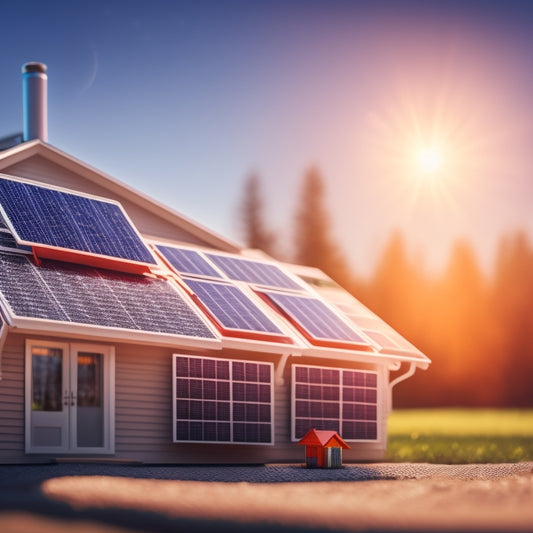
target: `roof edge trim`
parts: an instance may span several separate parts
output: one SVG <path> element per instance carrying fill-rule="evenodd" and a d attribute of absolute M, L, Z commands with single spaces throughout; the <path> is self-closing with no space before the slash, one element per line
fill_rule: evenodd
<path fill-rule="evenodd" d="M 32 331 L 57 336 L 64 336 L 70 334 L 83 337 L 104 338 L 114 341 L 124 341 L 130 343 L 137 341 L 147 344 L 166 345 L 177 345 L 181 348 L 192 348 L 218 350 L 222 349 L 222 343 L 220 337 L 210 338 L 192 337 L 163 333 L 131 330 L 95 325 L 86 325 L 61 321 L 53 321 L 44 319 L 17 317 L 11 317 L 10 328 L 23 331 Z M 61 330 L 49 326 L 61 324 Z"/>
<path fill-rule="evenodd" d="M 171 223 L 179 226 L 201 240 L 223 250 L 234 253 L 240 252 L 241 246 L 204 226 L 164 204 L 104 172 L 49 144 L 36 139 L 15 146 L 0 153 L 0 170 L 36 155 L 40 155 L 51 161 L 76 172 L 92 182 L 121 194 L 131 202 L 165 219 Z"/>

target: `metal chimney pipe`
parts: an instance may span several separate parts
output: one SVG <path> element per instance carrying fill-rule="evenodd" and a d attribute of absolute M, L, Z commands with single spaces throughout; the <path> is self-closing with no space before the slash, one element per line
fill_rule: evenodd
<path fill-rule="evenodd" d="M 22 69 L 23 81 L 23 141 L 28 141 L 34 139 L 39 139 L 44 142 L 48 141 L 47 122 L 47 84 L 46 65 L 42 63 L 31 62 L 23 65 Z"/>

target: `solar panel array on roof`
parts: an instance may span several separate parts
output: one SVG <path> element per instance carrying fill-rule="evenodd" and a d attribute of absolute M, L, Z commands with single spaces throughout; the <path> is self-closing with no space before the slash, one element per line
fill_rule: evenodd
<path fill-rule="evenodd" d="M 264 291 L 263 293 L 287 316 L 298 325 L 301 331 L 314 342 L 334 342 L 353 344 L 365 350 L 371 350 L 370 344 L 336 314 L 323 302 L 317 298 L 299 295 Z"/>
<path fill-rule="evenodd" d="M 157 244 L 156 248 L 176 271 L 185 275 L 194 275 L 218 278 L 224 277 L 233 281 L 241 281 L 249 284 L 293 290 L 303 290 L 302 286 L 276 265 L 272 263 L 252 260 L 226 254 L 221 254 L 209 252 L 202 252 L 178 246 Z"/>
<path fill-rule="evenodd" d="M 87 253 L 150 265 L 156 264 L 156 260 L 131 223 L 120 205 L 110 200 L 99 199 L 10 179 L 0 176 L 0 207 L 6 221 L 18 243 L 39 247 L 49 247 Z"/>
<path fill-rule="evenodd" d="M 201 280 L 185 279 L 186 283 L 217 322 L 225 329 L 271 334 L 285 336 L 283 332 L 274 324 L 240 288 L 230 284 Z"/>
<path fill-rule="evenodd" d="M 335 291 L 329 290 L 323 293 L 325 300 L 330 302 L 346 316 L 368 337 L 369 337 L 380 351 L 386 351 L 427 361 L 427 357 L 388 324 L 342 288 L 338 287 Z"/>
<path fill-rule="evenodd" d="M 277 266 L 270 263 L 255 261 L 234 256 L 223 255 L 219 254 L 207 253 L 207 257 L 231 280 L 247 282 L 247 283 L 285 289 L 302 290 L 302 286 L 297 283 Z"/>
<path fill-rule="evenodd" d="M 311 285 L 321 298 L 331 305 L 350 321 L 360 331 L 369 339 L 376 350 L 383 353 L 393 354 L 404 359 L 430 362 L 427 357 L 400 334 L 347 291 L 320 272 L 320 278 L 305 271 L 304 276 L 305 281 Z"/>
<path fill-rule="evenodd" d="M 199 252 L 191 249 L 172 246 L 161 245 L 157 245 L 156 248 L 176 271 L 183 274 L 188 274 L 219 278 L 222 277 Z"/>
<path fill-rule="evenodd" d="M 36 268 L 26 256 L 0 253 L 0 294 L 17 317 L 36 318 L 82 324 L 200 338 L 214 338 L 215 336 L 184 298 L 166 281 L 133 274 L 126 274 L 77 265 L 44 260 L 41 267 Z"/>
<path fill-rule="evenodd" d="M 185 283 L 190 287 L 220 326 L 227 330 L 240 331 L 256 331 L 280 334 L 279 330 L 249 298 L 245 296 L 237 285 L 233 285 L 229 282 L 240 282 L 265 295 L 273 302 L 276 309 L 289 318 L 311 343 L 317 345 L 333 345 L 338 348 L 372 350 L 369 342 L 322 301 L 316 297 L 310 297 L 303 284 L 297 282 L 281 268 L 272 263 L 256 261 L 226 254 L 207 252 L 171 245 L 156 245 L 156 248 L 173 268 L 182 275 Z M 219 279 L 223 276 L 228 278 L 228 283 L 218 283 L 212 279 L 197 279 L 198 277 Z M 269 292 L 265 287 L 275 288 L 277 292 Z"/>

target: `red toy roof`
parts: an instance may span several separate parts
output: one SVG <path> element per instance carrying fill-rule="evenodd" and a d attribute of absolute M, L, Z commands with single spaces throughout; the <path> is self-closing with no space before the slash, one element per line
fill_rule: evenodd
<path fill-rule="evenodd" d="M 337 432 L 333 431 L 311 429 L 299 442 L 300 445 L 321 446 L 325 448 L 332 447 L 340 447 L 348 450 L 350 447 L 338 434 Z"/>

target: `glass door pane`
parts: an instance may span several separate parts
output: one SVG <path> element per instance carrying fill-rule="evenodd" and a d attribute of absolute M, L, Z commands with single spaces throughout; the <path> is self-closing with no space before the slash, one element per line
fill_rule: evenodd
<path fill-rule="evenodd" d="M 33 347 L 32 352 L 32 411 L 62 411 L 63 406 L 62 391 L 62 383 L 63 379 L 62 366 L 62 350 L 58 348 L 38 347 Z"/>
<path fill-rule="evenodd" d="M 77 447 L 104 447 L 104 396 L 103 378 L 104 362 L 102 353 L 77 352 L 77 418 L 76 422 L 77 430 Z"/>
<path fill-rule="evenodd" d="M 69 377 L 68 356 L 62 344 L 53 346 L 46 343 L 30 344 L 26 362 L 28 374 L 29 393 L 27 399 L 27 416 L 29 416 L 29 425 L 26 446 L 28 452 L 54 452 L 58 453 L 66 450 L 68 446 L 68 416 L 71 399 L 69 395 Z"/>

